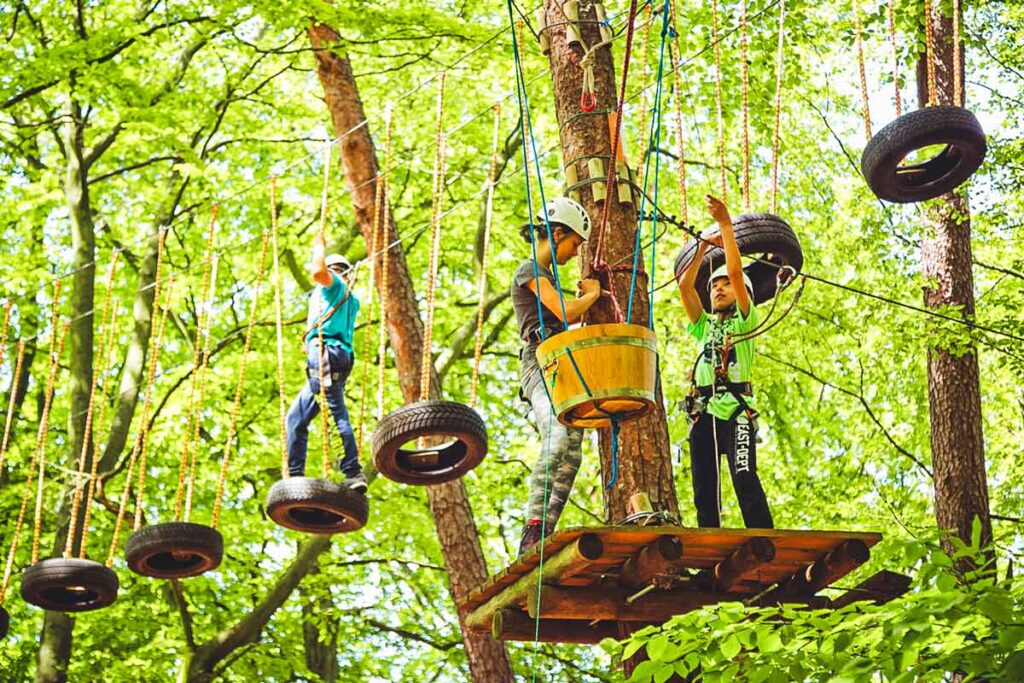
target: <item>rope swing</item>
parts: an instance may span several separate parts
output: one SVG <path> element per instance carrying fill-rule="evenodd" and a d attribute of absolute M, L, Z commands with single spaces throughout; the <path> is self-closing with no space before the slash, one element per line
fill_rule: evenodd
<path fill-rule="evenodd" d="M 385 164 L 382 182 L 384 188 L 382 198 L 382 238 L 381 242 L 382 254 L 380 291 L 381 295 L 381 308 L 378 332 L 377 367 L 378 371 L 376 418 L 378 422 L 384 415 L 387 333 L 388 312 L 384 301 L 389 297 L 390 275 L 390 254 L 392 247 L 390 240 L 390 178 L 392 158 L 392 135 L 393 111 L 389 108 L 386 118 L 385 149 Z"/>
<path fill-rule="evenodd" d="M 277 374 L 279 417 L 279 443 L 282 461 L 281 466 L 281 473 L 282 479 L 288 479 L 290 475 L 288 463 L 286 422 L 287 406 L 285 391 L 283 338 L 282 301 L 282 283 L 279 256 L 278 233 L 277 190 L 277 181 L 276 176 L 272 176 L 270 184 L 271 214 L 273 254 L 275 306 L 275 321 L 277 364 Z"/>
<path fill-rule="evenodd" d="M 441 231 L 441 217 L 445 184 L 447 142 L 443 129 L 443 113 L 446 72 L 440 72 L 437 106 L 436 142 L 433 178 L 431 221 L 431 246 L 429 266 L 427 277 L 426 316 L 422 349 L 419 400 L 424 401 L 429 400 L 432 363 L 432 340 Z"/>
<path fill-rule="evenodd" d="M 325 322 L 326 301 L 321 298 L 322 308 L 318 318 L 317 333 L 319 348 L 318 376 L 319 380 L 319 392 L 322 441 L 321 440 L 322 463 L 322 474 L 324 480 L 328 479 L 330 472 L 330 440 L 325 375 L 326 355 L 324 351 L 323 326 Z M 323 171 L 323 185 L 322 189 L 319 234 L 322 243 L 326 242 L 326 233 L 328 209 L 328 193 L 331 165 L 331 145 L 327 145 L 324 150 Z"/>

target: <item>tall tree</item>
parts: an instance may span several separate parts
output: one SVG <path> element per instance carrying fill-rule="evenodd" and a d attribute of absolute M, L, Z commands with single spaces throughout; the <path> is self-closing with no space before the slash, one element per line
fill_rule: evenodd
<path fill-rule="evenodd" d="M 315 23 L 307 30 L 316 55 L 317 67 L 336 135 L 342 138 L 339 144 L 345 179 L 360 228 L 367 244 L 373 244 L 374 211 L 384 208 L 374 206 L 375 192 L 380 173 L 375 149 L 349 59 L 337 52 L 340 40 L 336 31 L 323 23 Z M 428 500 L 434 519 L 454 600 L 458 602 L 487 578 L 487 570 L 476 526 L 462 479 L 426 488 Z M 403 250 L 397 245 L 391 252 L 387 288 L 383 289 L 383 273 L 378 268 L 376 286 L 387 313 L 388 330 L 405 401 L 413 402 L 419 399 L 418 379 L 424 340 L 424 332 Z M 511 665 L 502 643 L 485 636 L 472 634 L 463 628 L 463 641 L 473 678 L 481 683 L 512 681 Z M 392 212 L 387 210 L 388 219 L 384 226 L 385 244 L 400 244 Z M 441 393 L 436 371 L 432 368 L 431 397 L 439 397 Z M 459 613 L 460 625 L 465 617 Z"/>

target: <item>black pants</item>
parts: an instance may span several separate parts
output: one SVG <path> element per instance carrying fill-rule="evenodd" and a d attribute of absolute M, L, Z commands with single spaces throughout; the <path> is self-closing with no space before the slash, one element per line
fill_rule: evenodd
<path fill-rule="evenodd" d="M 756 427 L 753 423 L 720 420 L 705 411 L 691 427 L 689 438 L 691 467 L 698 527 L 720 527 L 720 454 L 725 454 L 746 528 L 774 528 L 764 491 L 756 470 Z M 716 438 L 718 446 L 717 453 L 715 447 Z"/>

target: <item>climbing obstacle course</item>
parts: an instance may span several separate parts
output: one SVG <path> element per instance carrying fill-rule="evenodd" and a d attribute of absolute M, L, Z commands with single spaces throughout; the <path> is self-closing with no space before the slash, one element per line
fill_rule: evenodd
<path fill-rule="evenodd" d="M 571 527 L 545 539 L 542 559 L 539 545 L 474 591 L 460 604 L 469 630 L 492 633 L 496 639 L 578 643 L 595 643 L 618 634 L 616 621 L 658 625 L 671 617 L 724 601 L 740 601 L 763 606 L 792 601 L 814 607 L 840 606 L 860 599 L 885 600 L 906 592 L 909 579 L 887 571 L 876 574 L 834 601 L 816 594 L 868 561 L 871 547 L 881 539 L 880 533 L 762 529 L 746 530 L 668 526 Z"/>

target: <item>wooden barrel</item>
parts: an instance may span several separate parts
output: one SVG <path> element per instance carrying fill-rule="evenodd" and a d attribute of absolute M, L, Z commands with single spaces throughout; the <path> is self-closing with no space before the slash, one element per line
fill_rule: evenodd
<path fill-rule="evenodd" d="M 637 418 L 647 413 L 654 406 L 657 362 L 656 337 L 653 331 L 643 326 L 624 323 L 611 323 L 586 326 L 556 334 L 541 343 L 536 352 L 539 364 L 560 422 L 568 426 L 593 428 L 610 426 L 613 414 L 623 421 Z"/>

